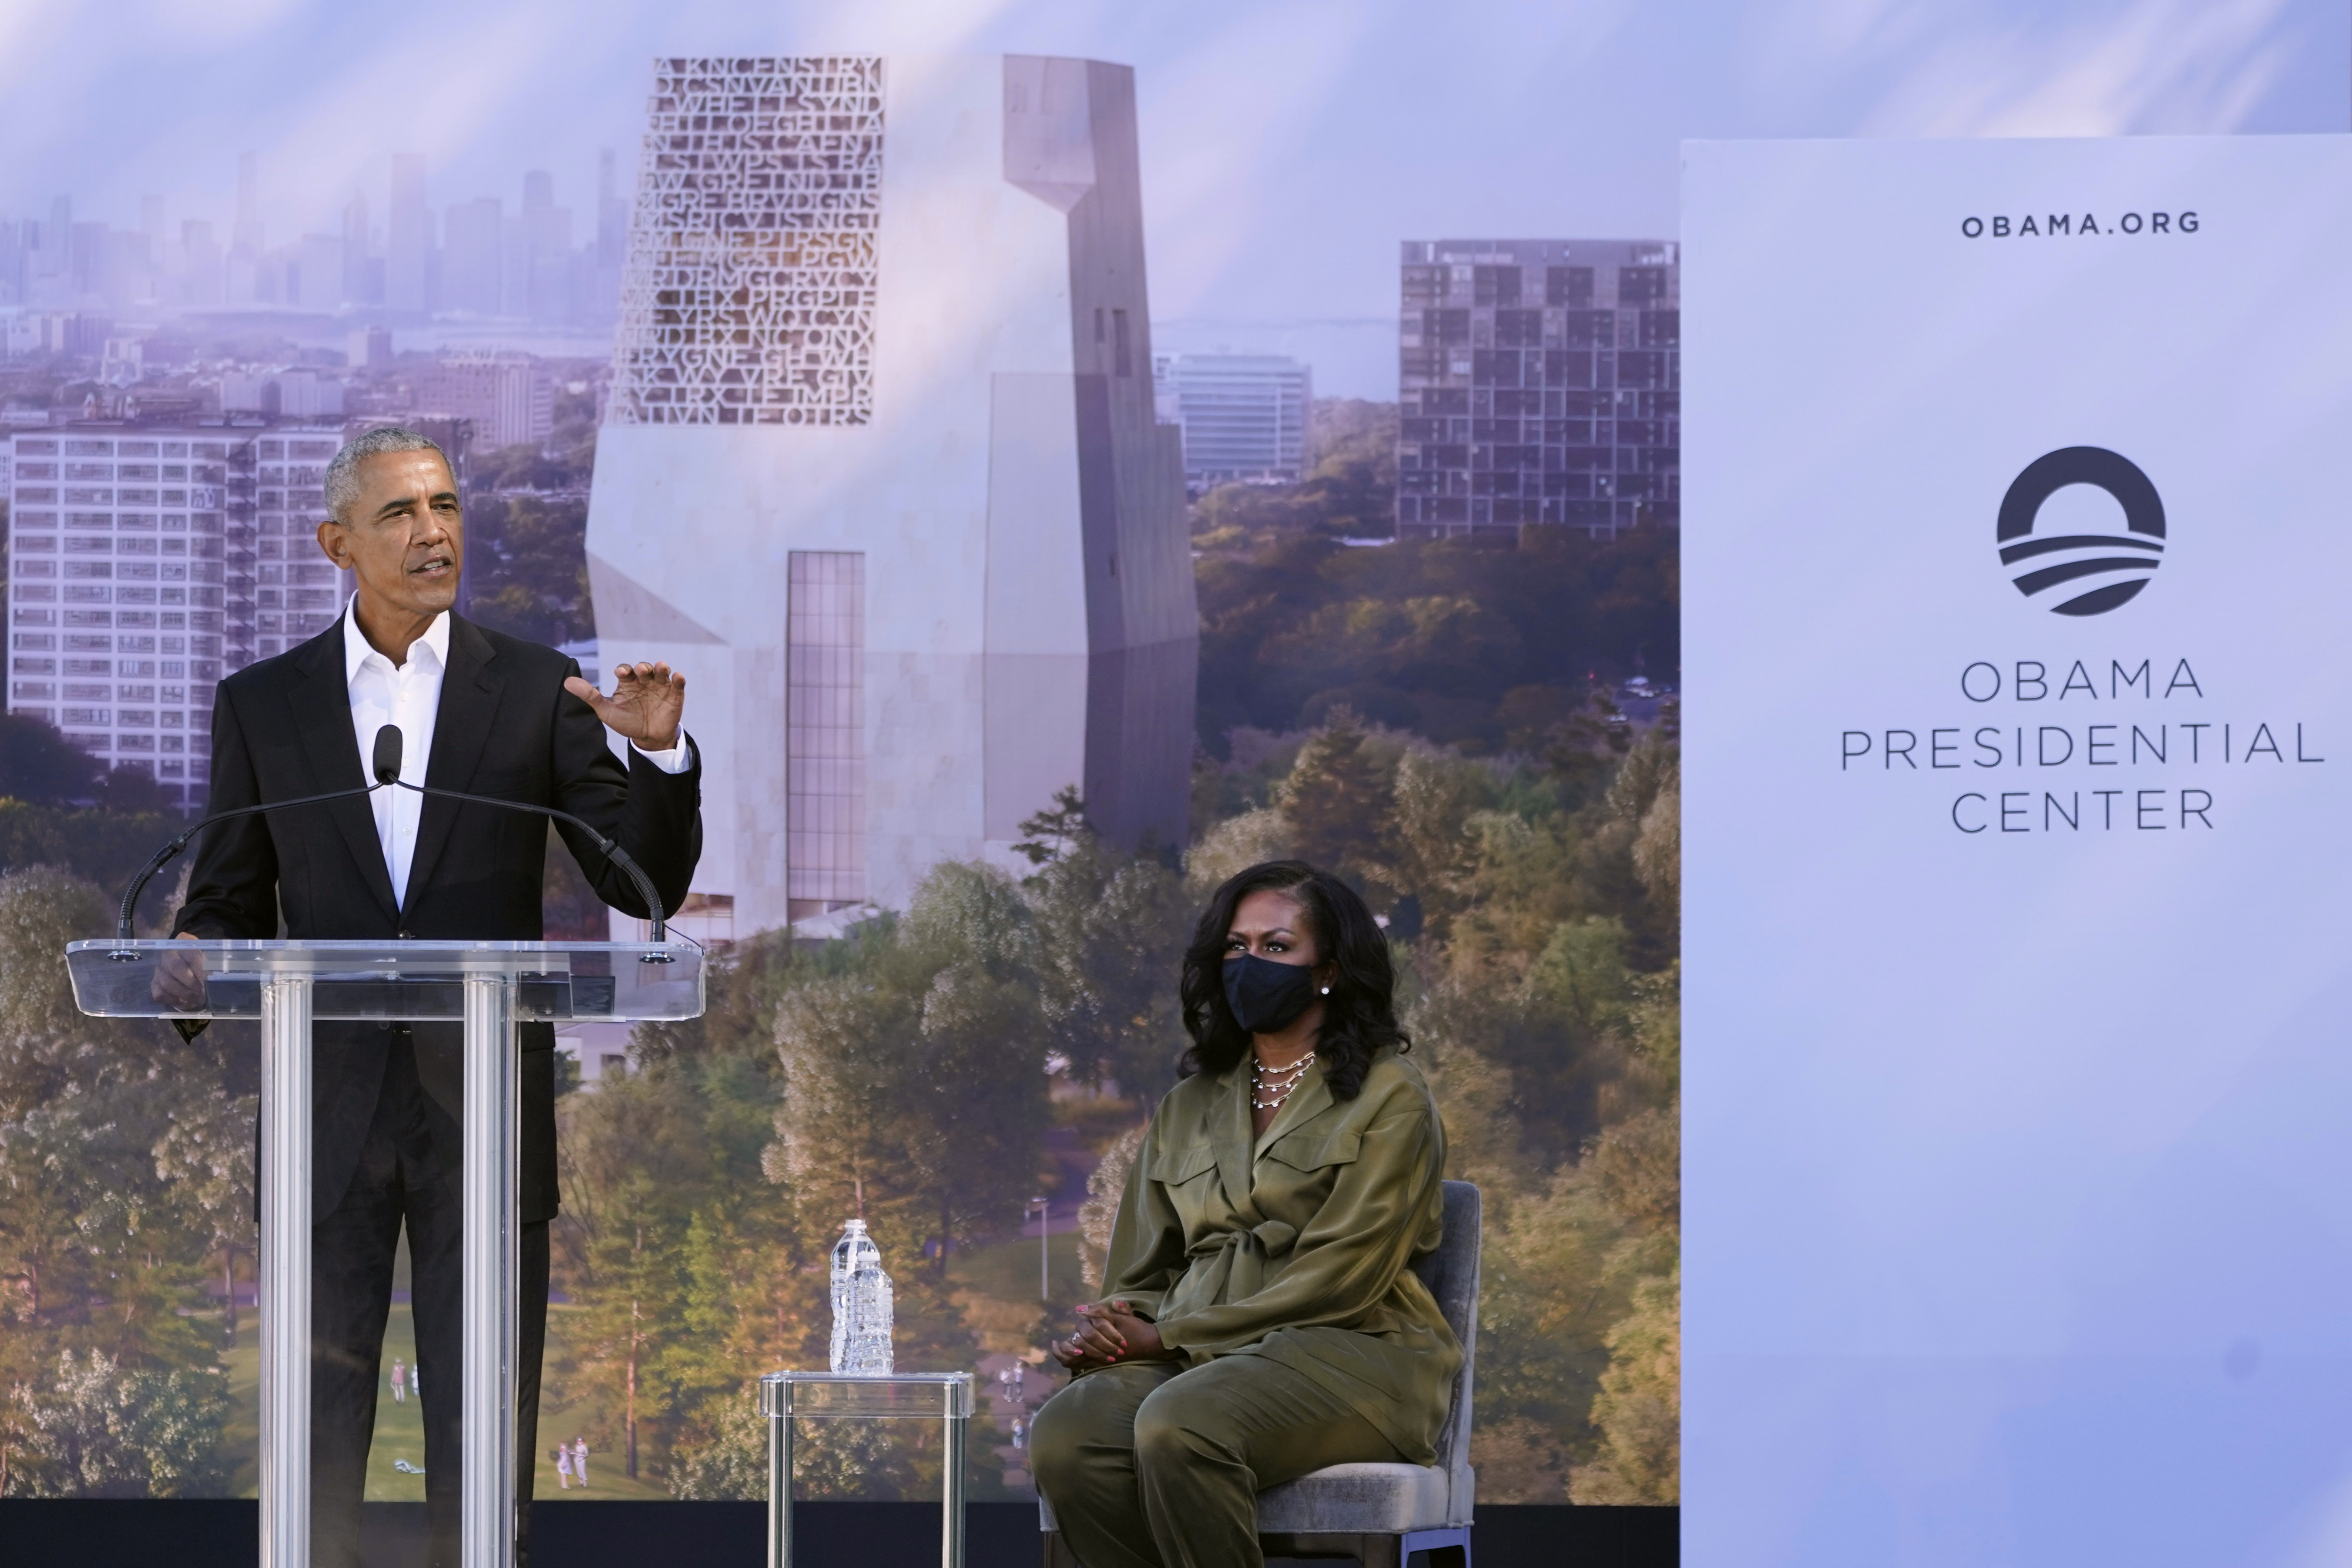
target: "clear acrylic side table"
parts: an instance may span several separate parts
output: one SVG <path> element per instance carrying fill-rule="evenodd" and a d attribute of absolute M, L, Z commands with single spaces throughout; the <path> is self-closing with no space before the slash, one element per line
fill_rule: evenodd
<path fill-rule="evenodd" d="M 908 1418 L 941 1420 L 945 1426 L 941 1568 L 962 1568 L 964 1554 L 964 1472 L 969 1422 L 974 1408 L 974 1379 L 970 1372 L 866 1374 L 789 1371 L 769 1373 L 761 1380 L 760 1410 L 770 1420 L 768 1568 L 790 1568 L 792 1561 L 792 1422 L 793 1418 Z"/>

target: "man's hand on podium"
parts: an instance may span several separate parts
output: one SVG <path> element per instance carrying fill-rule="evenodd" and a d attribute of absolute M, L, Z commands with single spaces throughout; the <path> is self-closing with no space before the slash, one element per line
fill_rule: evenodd
<path fill-rule="evenodd" d="M 151 980 L 151 992 L 153 999 L 182 1012 L 202 1011 L 207 1005 L 205 970 L 201 952 L 191 951 L 183 952 L 165 952 L 159 957 Z M 192 942 L 199 940 L 192 933 L 182 933 L 180 940 Z"/>
<path fill-rule="evenodd" d="M 588 703 L 603 723 L 648 753 L 668 751 L 677 745 L 681 726 L 686 679 L 682 673 L 673 673 L 666 662 L 623 664 L 615 671 L 615 691 L 608 699 L 583 679 L 572 676 L 564 682 L 566 690 Z"/>

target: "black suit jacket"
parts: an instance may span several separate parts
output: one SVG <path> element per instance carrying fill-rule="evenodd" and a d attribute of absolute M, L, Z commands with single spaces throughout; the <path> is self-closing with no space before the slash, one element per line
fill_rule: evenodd
<path fill-rule="evenodd" d="M 541 940 L 545 821 L 529 814 L 425 796 L 404 905 L 395 904 L 369 799 L 359 797 L 244 817 L 205 830 L 174 930 L 209 938 L 270 939 L 328 939 Z M 636 859 L 670 910 L 686 896 L 701 850 L 698 752 L 683 773 L 668 775 L 632 750 L 625 770 L 593 710 L 562 686 L 579 666 L 553 650 L 484 629 L 452 614 L 447 660 L 425 774 L 427 785 L 563 809 L 593 824 Z M 221 681 L 214 711 L 210 808 L 215 811 L 362 785 L 368 781 L 352 726 L 344 657 L 345 617 L 323 634 Z M 347 1188 L 373 1115 L 391 1037 L 389 1026 L 323 1022 L 314 1027 L 314 1215 L 331 1214 Z M 520 1218 L 544 1220 L 557 1212 L 551 1024 L 520 1025 Z M 443 1115 L 434 1116 L 436 1153 L 453 1176 L 461 1162 L 462 1026 L 414 1025 L 419 1079 Z M 556 826 L 604 900 L 641 919 L 648 914 L 632 882 L 569 824 Z"/>

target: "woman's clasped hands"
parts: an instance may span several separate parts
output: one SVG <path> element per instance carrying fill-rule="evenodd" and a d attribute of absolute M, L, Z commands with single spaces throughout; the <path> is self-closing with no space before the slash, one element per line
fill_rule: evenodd
<path fill-rule="evenodd" d="M 1162 1344 L 1154 1323 L 1135 1314 L 1129 1302 L 1122 1300 L 1097 1305 L 1082 1305 L 1077 1308 L 1079 1321 L 1076 1332 L 1069 1340 L 1051 1342 L 1049 1348 L 1057 1361 L 1074 1372 L 1131 1362 L 1171 1359 L 1177 1353 Z"/>

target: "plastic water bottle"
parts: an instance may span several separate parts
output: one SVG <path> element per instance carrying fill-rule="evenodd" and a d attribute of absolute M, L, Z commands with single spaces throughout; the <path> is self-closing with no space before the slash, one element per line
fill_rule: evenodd
<path fill-rule="evenodd" d="M 887 1375 L 893 1372 L 893 1293 L 891 1281 L 881 1267 L 879 1254 L 862 1219 L 850 1219 L 832 1252 L 833 1326 L 830 1348 L 830 1367 L 833 1372 Z"/>

